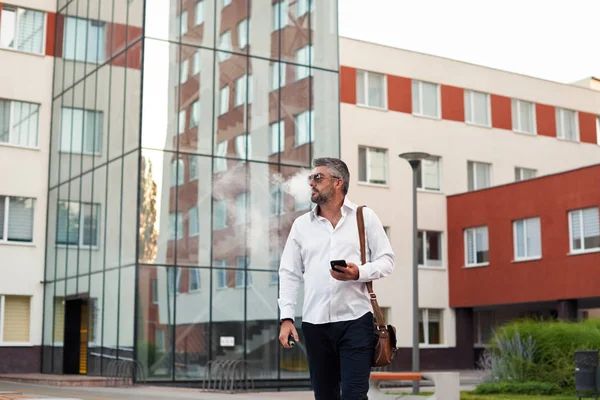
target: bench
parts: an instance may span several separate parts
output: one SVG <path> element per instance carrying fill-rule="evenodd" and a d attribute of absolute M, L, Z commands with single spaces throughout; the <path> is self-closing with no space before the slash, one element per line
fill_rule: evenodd
<path fill-rule="evenodd" d="M 426 373 L 404 372 L 372 372 L 370 378 L 370 386 L 368 396 L 369 400 L 394 400 L 397 396 L 390 396 L 386 395 L 385 391 L 390 389 L 382 389 L 380 386 L 382 382 L 391 381 L 418 381 L 427 380 L 433 382 L 435 389 L 435 393 L 430 396 L 419 396 L 411 395 L 403 396 L 401 400 L 460 400 L 460 378 L 458 372 L 432 372 Z"/>

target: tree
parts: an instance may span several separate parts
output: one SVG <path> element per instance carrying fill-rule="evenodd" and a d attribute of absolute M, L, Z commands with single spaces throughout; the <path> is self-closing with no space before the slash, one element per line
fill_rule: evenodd
<path fill-rule="evenodd" d="M 140 177 L 140 186 L 141 194 L 139 211 L 140 213 L 139 239 L 139 261 L 143 263 L 151 263 L 155 260 L 157 253 L 157 248 L 158 234 L 155 228 L 157 211 L 156 208 L 157 186 L 152 177 L 152 162 L 144 157 L 142 157 L 142 161 Z"/>

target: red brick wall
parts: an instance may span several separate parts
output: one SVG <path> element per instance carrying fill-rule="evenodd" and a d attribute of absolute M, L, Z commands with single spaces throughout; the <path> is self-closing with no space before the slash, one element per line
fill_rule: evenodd
<path fill-rule="evenodd" d="M 501 129 L 512 130 L 512 122 L 511 103 L 511 99 L 507 97 L 491 94 L 492 127 Z"/>
<path fill-rule="evenodd" d="M 450 300 L 451 307 L 471 307 L 479 305 L 489 305 L 580 298 L 600 296 L 600 288 L 597 284 L 598 268 L 600 264 L 600 252 L 569 256 L 570 245 L 567 211 L 600 205 L 600 186 L 597 181 L 600 174 L 600 165 L 475 192 L 447 197 Z M 542 253 L 541 260 L 514 263 L 513 234 L 512 221 L 529 217 L 540 217 Z M 474 268 L 465 268 L 464 239 L 464 228 L 488 225 L 489 245 L 489 266 Z"/>
<path fill-rule="evenodd" d="M 464 96 L 464 90 L 461 88 L 445 85 L 441 85 L 441 89 L 442 119 L 463 122 L 465 121 Z"/>
<path fill-rule="evenodd" d="M 552 137 L 556 137 L 556 108 L 552 106 L 541 104 L 536 104 L 536 117 L 537 131 L 538 135 L 540 135 Z"/>

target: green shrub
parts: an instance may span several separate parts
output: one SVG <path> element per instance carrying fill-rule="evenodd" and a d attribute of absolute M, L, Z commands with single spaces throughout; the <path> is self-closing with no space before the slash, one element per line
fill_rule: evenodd
<path fill-rule="evenodd" d="M 477 386 L 473 393 L 478 394 L 508 394 L 531 395 L 553 395 L 558 394 L 562 391 L 558 386 L 552 383 L 544 382 L 499 382 L 497 383 L 483 383 Z"/>
<path fill-rule="evenodd" d="M 482 357 L 480 365 L 489 372 L 488 377 L 490 382 L 521 381 L 551 382 L 564 389 L 574 389 L 574 352 L 580 350 L 600 350 L 600 320 L 588 320 L 581 322 L 546 321 L 529 319 L 512 322 L 499 328 Z"/>

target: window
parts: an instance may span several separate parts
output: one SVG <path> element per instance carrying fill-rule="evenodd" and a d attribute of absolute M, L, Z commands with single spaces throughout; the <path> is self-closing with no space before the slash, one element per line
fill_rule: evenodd
<path fill-rule="evenodd" d="M 0 242 L 33 243 L 33 224 L 35 200 L 31 198 L 0 196 Z"/>
<path fill-rule="evenodd" d="M 486 225 L 485 227 L 470 228 L 465 230 L 465 244 L 466 266 L 468 267 L 472 266 L 487 265 L 489 261 L 488 229 Z"/>
<path fill-rule="evenodd" d="M 424 231 L 420 231 L 418 234 L 418 265 L 426 267 L 442 267 L 442 232 Z"/>
<path fill-rule="evenodd" d="M 191 105 L 191 107 L 190 128 L 194 128 L 199 125 L 200 113 L 200 102 L 201 101 L 197 100 Z M 183 122 L 185 123 L 185 119 Z"/>
<path fill-rule="evenodd" d="M 270 216 L 279 216 L 284 214 L 284 192 L 279 184 L 271 189 Z"/>
<path fill-rule="evenodd" d="M 227 288 L 227 270 L 222 269 L 218 269 L 216 273 L 217 273 L 217 287 L 218 289 L 222 289 Z M 223 268 L 227 266 L 227 261 L 225 260 L 214 260 L 213 263 L 213 267 L 216 268 Z"/>
<path fill-rule="evenodd" d="M 483 189 L 491 186 L 491 164 L 478 162 L 468 161 L 468 190 L 471 191 Z"/>
<path fill-rule="evenodd" d="M 183 216 L 182 212 L 172 212 L 169 216 L 169 224 L 170 228 L 169 235 L 169 240 L 178 240 L 183 238 Z"/>
<path fill-rule="evenodd" d="M 516 99 L 512 99 L 512 120 L 513 130 L 517 132 L 536 134 L 535 111 L 534 104 L 531 102 Z"/>
<path fill-rule="evenodd" d="M 0 143 L 33 148 L 38 147 L 39 121 L 39 104 L 15 101 L 3 100 L 0 99 Z"/>
<path fill-rule="evenodd" d="M 276 90 L 286 85 L 286 64 L 282 63 L 272 63 L 271 66 L 271 90 Z"/>
<path fill-rule="evenodd" d="M 198 158 L 195 156 L 190 156 L 188 157 L 189 163 L 189 177 L 190 181 L 193 181 L 198 179 Z"/>
<path fill-rule="evenodd" d="M 89 155 L 101 155 L 102 151 L 103 113 L 100 111 L 87 110 L 63 107 L 61 114 L 61 132 L 60 151 L 67 153 Z"/>
<path fill-rule="evenodd" d="M 243 224 L 247 222 L 246 220 L 247 216 L 247 205 L 246 200 L 247 196 L 246 193 L 242 193 L 236 196 L 236 220 L 238 224 Z"/>
<path fill-rule="evenodd" d="M 477 346 L 484 346 L 489 343 L 493 336 L 494 330 L 496 326 L 495 316 L 493 311 L 475 311 L 473 314 L 474 321 L 473 325 L 474 329 L 474 344 Z"/>
<path fill-rule="evenodd" d="M 295 123 L 296 127 L 295 132 L 295 147 L 301 146 L 308 143 L 314 142 L 315 122 L 314 117 L 314 113 L 312 110 L 308 110 L 299 114 L 295 116 Z"/>
<path fill-rule="evenodd" d="M 252 276 L 251 271 L 247 270 L 250 268 L 250 261 L 249 257 L 239 256 L 236 263 L 237 264 L 236 279 L 236 287 L 238 288 L 243 287 L 247 287 L 251 286 L 252 282 Z"/>
<path fill-rule="evenodd" d="M 185 132 L 186 128 L 186 109 L 183 109 L 179 111 L 178 118 L 178 133 L 181 134 Z"/>
<path fill-rule="evenodd" d="M 387 184 L 387 150 L 367 147 L 359 147 L 359 182 L 384 185 Z"/>
<path fill-rule="evenodd" d="M 184 10 L 180 16 L 179 24 L 180 32 L 181 36 L 185 35 L 188 31 L 188 12 Z"/>
<path fill-rule="evenodd" d="M 515 181 L 522 181 L 534 178 L 536 177 L 537 171 L 534 169 L 524 168 L 520 167 L 516 167 L 515 170 Z"/>
<path fill-rule="evenodd" d="M 105 24 L 102 22 L 72 17 L 67 17 L 65 22 L 64 45 L 64 59 L 83 62 L 99 64 L 105 62 L 106 37 Z"/>
<path fill-rule="evenodd" d="M 273 31 L 277 31 L 277 30 L 281 29 L 289 24 L 289 0 L 281 0 L 273 5 Z"/>
<path fill-rule="evenodd" d="M 244 134 L 235 137 L 235 145 L 236 151 L 239 157 L 243 160 L 251 158 L 251 138 L 248 134 Z"/>
<path fill-rule="evenodd" d="M 195 8 L 195 25 L 200 25 L 204 23 L 204 0 L 200 0 L 196 3 Z"/>
<path fill-rule="evenodd" d="M 419 343 L 426 345 L 438 345 L 443 344 L 443 318 L 442 320 L 443 311 L 438 309 L 421 309 L 419 317 Z"/>
<path fill-rule="evenodd" d="M 296 5 L 297 3 L 297 18 L 301 17 L 309 11 L 309 1 L 310 3 L 310 10 L 312 13 L 315 9 L 315 4 L 317 0 L 297 0 Z"/>
<path fill-rule="evenodd" d="M 248 99 L 248 104 L 252 103 L 252 97 L 253 93 L 252 86 L 253 79 L 247 75 L 243 75 L 243 76 L 237 79 L 235 87 L 236 87 L 235 107 L 239 106 L 246 103 L 246 95 Z M 246 87 L 249 91 L 246 93 Z"/>
<path fill-rule="evenodd" d="M 221 229 L 227 227 L 227 204 L 226 200 L 215 200 L 214 205 L 215 212 L 214 225 L 215 229 Z"/>
<path fill-rule="evenodd" d="M 570 110 L 557 108 L 556 110 L 557 138 L 570 141 L 577 142 L 579 141 L 579 129 L 578 123 L 577 112 Z"/>
<path fill-rule="evenodd" d="M 200 281 L 200 269 L 192 268 L 190 269 L 189 270 L 190 277 L 189 286 L 189 292 L 199 291 L 201 286 Z"/>
<path fill-rule="evenodd" d="M 188 60 L 183 60 L 180 66 L 180 84 L 184 84 L 187 81 L 188 77 Z"/>
<path fill-rule="evenodd" d="M 300 65 L 296 65 L 296 81 L 301 80 L 308 77 L 310 75 L 314 75 L 314 70 L 309 67 L 314 59 L 314 50 L 312 46 L 306 46 L 296 51 L 296 63 Z"/>
<path fill-rule="evenodd" d="M 5 5 L 1 6 L 0 25 L 0 47 L 9 48 L 21 51 L 42 54 L 44 54 L 45 12 L 37 11 Z"/>
<path fill-rule="evenodd" d="M 229 111 L 229 86 L 226 86 L 220 89 L 220 99 L 219 116 L 221 116 L 225 114 Z"/>
<path fill-rule="evenodd" d="M 59 201 L 58 206 L 58 215 L 56 245 L 63 245 L 96 248 L 99 246 L 100 208 L 99 204 Z"/>
<path fill-rule="evenodd" d="M 218 54 L 220 62 L 223 62 L 231 58 L 232 46 L 231 33 L 230 29 L 221 35 L 219 45 L 219 50 L 221 50 Z"/>
<path fill-rule="evenodd" d="M 189 211 L 189 219 L 188 223 L 189 231 L 189 237 L 193 237 L 198 236 L 199 232 L 199 223 L 198 208 L 196 207 L 192 207 Z"/>
<path fill-rule="evenodd" d="M 172 161 L 171 164 L 171 187 L 183 185 L 184 181 L 184 164 L 183 159 L 179 158 Z"/>
<path fill-rule="evenodd" d="M 244 20 L 240 22 L 237 26 L 238 42 L 239 49 L 244 49 L 248 44 L 248 19 L 244 19 Z"/>
<path fill-rule="evenodd" d="M 464 94 L 465 104 L 465 118 L 467 123 L 469 123 L 486 126 L 490 126 L 490 99 L 488 94 L 469 90 L 465 90 Z"/>
<path fill-rule="evenodd" d="M 521 260 L 532 259 L 541 257 L 541 233 L 540 218 L 536 217 L 514 221 L 513 225 L 514 231 L 514 254 L 515 260 Z"/>
<path fill-rule="evenodd" d="M 158 304 L 159 299 L 158 292 L 158 283 L 157 279 L 152 279 L 151 282 L 152 296 L 152 300 L 153 304 Z"/>
<path fill-rule="evenodd" d="M 570 249 L 572 253 L 583 252 L 593 250 L 600 249 L 600 227 L 599 210 L 597 206 L 592 208 L 580 209 L 569 212 L 570 238 Z"/>
<path fill-rule="evenodd" d="M 167 285 L 169 296 L 173 296 L 173 291 L 175 288 L 175 293 L 179 295 L 181 288 L 181 278 L 182 268 L 168 267 L 167 270 Z"/>
<path fill-rule="evenodd" d="M 215 149 L 214 168 L 214 173 L 222 172 L 227 170 L 227 159 L 223 158 L 226 157 L 227 153 L 228 142 L 226 140 L 217 144 Z"/>
<path fill-rule="evenodd" d="M 200 73 L 201 69 L 201 63 L 200 52 L 199 50 L 195 52 L 193 56 L 193 75 L 197 75 Z"/>
<path fill-rule="evenodd" d="M 30 296 L 0 296 L 0 343 L 28 344 L 30 341 Z"/>
<path fill-rule="evenodd" d="M 428 190 L 439 191 L 441 187 L 440 157 L 430 157 L 429 159 L 420 161 L 417 170 L 417 187 L 421 189 Z"/>
<path fill-rule="evenodd" d="M 283 151 L 285 147 L 285 120 L 281 120 L 277 122 L 270 125 L 270 141 L 269 154 L 272 155 Z"/>
<path fill-rule="evenodd" d="M 440 118 L 440 106 L 439 85 L 437 84 L 412 80 L 412 104 L 413 114 L 436 118 Z"/>
<path fill-rule="evenodd" d="M 357 104 L 379 108 L 386 108 L 386 104 L 385 75 L 377 73 L 364 71 L 357 71 Z"/>

